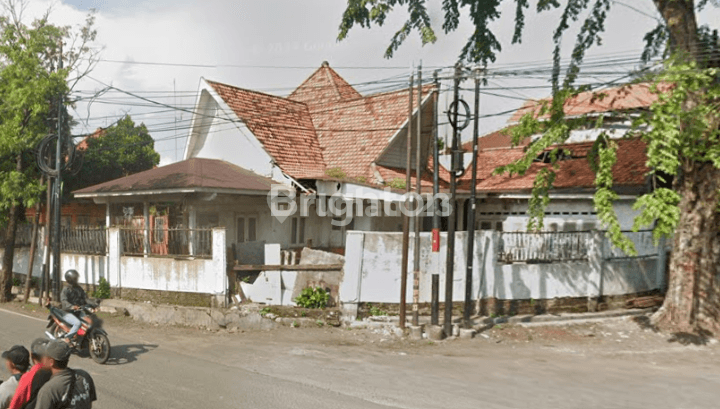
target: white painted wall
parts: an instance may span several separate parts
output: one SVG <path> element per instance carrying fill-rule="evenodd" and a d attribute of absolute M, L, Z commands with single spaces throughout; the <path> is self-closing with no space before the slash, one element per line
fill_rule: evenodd
<path fill-rule="evenodd" d="M 120 256 L 119 245 L 119 228 L 110 228 L 109 233 L 110 256 L 108 261 L 110 273 L 108 280 L 112 287 L 181 292 L 204 293 L 219 295 L 225 294 L 227 286 L 225 229 L 220 228 L 213 229 L 213 254 L 211 259 L 177 260 L 172 258 L 154 257 L 128 257 Z"/>
<path fill-rule="evenodd" d="M 265 150 L 262 145 L 247 127 L 215 92 L 210 85 L 201 80 L 199 95 L 195 109 L 200 114 L 193 117 L 189 139 L 187 143 L 184 158 L 188 159 L 194 157 L 223 160 L 284 184 L 290 184 L 289 180 L 278 167 L 272 164 L 273 159 Z"/>
<path fill-rule="evenodd" d="M 616 295 L 637 293 L 660 288 L 664 285 L 664 262 L 658 263 L 657 257 L 630 259 L 604 259 L 601 244 L 591 244 L 590 262 L 570 262 L 546 264 L 502 264 L 497 261 L 500 232 L 480 231 L 475 234 L 473 276 L 473 299 L 484 298 L 507 300 L 551 299 L 561 297 L 576 297 L 597 296 L 599 290 L 604 295 Z M 402 233 L 348 232 L 344 279 L 340 289 L 340 302 L 349 303 L 367 302 L 398 303 L 400 296 Z M 420 302 L 430 302 L 431 274 L 440 273 L 440 302 L 444 301 L 446 250 L 446 235 L 441 233 L 441 249 L 438 263 L 433 262 L 430 233 L 421 233 L 421 249 Z M 466 256 L 467 232 L 458 232 L 456 238 L 453 285 L 453 302 L 463 301 L 465 292 Z M 412 300 L 413 241 L 411 237 L 407 299 Z M 602 236 L 598 234 L 594 239 L 603 244 Z"/>
<path fill-rule="evenodd" d="M 95 255 L 87 255 L 68 253 L 61 253 L 61 268 L 63 272 L 73 268 L 78 271 L 80 275 L 79 283 L 83 284 L 97 284 L 100 277 L 106 277 L 107 256 Z M 26 274 L 29 266 L 29 247 L 15 248 L 13 264 L 13 272 L 21 274 Z M 43 261 L 43 254 L 42 249 L 38 249 L 35 255 L 32 274 L 33 277 L 41 277 Z M 2 268 L 2 255 L 5 251 L 0 248 L 0 268 Z"/>

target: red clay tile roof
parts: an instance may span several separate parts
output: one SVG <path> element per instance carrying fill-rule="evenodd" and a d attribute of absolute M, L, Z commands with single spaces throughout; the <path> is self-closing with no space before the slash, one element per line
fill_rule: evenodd
<path fill-rule="evenodd" d="M 272 156 L 283 171 L 296 178 L 310 178 L 324 174 L 325 169 L 323 157 L 308 109 L 305 104 L 284 98 L 247 90 L 211 81 L 207 81 L 264 146 L 267 152 Z"/>
<path fill-rule="evenodd" d="M 87 144 L 88 139 L 93 138 L 93 139 L 98 138 L 104 135 L 106 130 L 102 128 L 98 128 L 93 134 L 88 136 L 78 143 L 76 147 L 77 150 L 82 151 L 86 150 L 88 146 L 88 142 Z"/>
<path fill-rule="evenodd" d="M 403 126 L 408 117 L 408 90 L 375 94 L 358 99 L 316 107 L 310 111 L 317 133 L 327 168 L 340 167 L 350 177 L 362 176 L 372 180 L 374 176 L 369 165 L 377 160 L 392 138 Z M 433 89 L 433 84 L 423 88 L 423 98 L 427 97 Z"/>
<path fill-rule="evenodd" d="M 525 175 L 509 177 L 505 174 L 492 176 L 492 172 L 499 166 L 510 163 L 522 157 L 524 148 L 518 148 L 497 149 L 480 152 L 478 156 L 478 190 L 488 192 L 521 191 L 527 191 L 532 189 L 535 177 L 540 169 L 550 165 L 542 163 L 534 163 Z M 617 153 L 618 157 L 617 164 L 613 167 L 614 185 L 619 186 L 645 186 L 645 177 L 649 170 L 646 166 L 646 146 L 644 142 L 638 139 L 623 139 L 617 141 L 619 147 Z M 553 185 L 555 189 L 570 188 L 594 188 L 595 175 L 590 167 L 586 157 L 579 157 L 560 161 L 556 179 Z M 574 156 L 585 156 L 593 143 L 584 142 L 576 144 L 569 144 L 562 146 L 570 150 Z M 464 184 L 469 184 L 469 170 L 463 178 Z"/>
<path fill-rule="evenodd" d="M 197 188 L 260 191 L 269 191 L 275 182 L 268 178 L 262 177 L 252 172 L 221 160 L 198 158 L 193 158 L 135 174 L 122 178 L 89 187 L 73 192 L 76 195 L 146 191 L 151 190 L 164 190 Z"/>
<path fill-rule="evenodd" d="M 320 68 L 318 69 L 295 90 L 288 97 L 288 99 L 304 103 L 311 107 L 318 105 L 325 105 L 342 101 L 357 99 L 362 97 L 357 91 L 331 68 L 327 62 L 323 62 Z"/>
<path fill-rule="evenodd" d="M 401 130 L 408 117 L 408 91 L 404 90 L 375 94 L 363 97 L 325 63 L 287 98 L 278 97 L 246 90 L 211 81 L 207 81 L 258 139 L 284 172 L 297 179 L 314 179 L 323 177 L 327 169 L 341 168 L 349 179 L 361 177 L 371 180 L 375 179 L 370 165 L 376 161 L 396 133 Z M 433 85 L 425 85 L 422 91 L 423 99 L 433 91 Z"/>
<path fill-rule="evenodd" d="M 394 168 L 381 166 L 377 166 L 377 169 L 381 176 L 388 185 L 394 180 L 399 179 L 404 183 L 406 180 L 406 169 L 402 168 Z M 421 187 L 427 192 L 429 187 L 431 189 L 433 185 L 433 178 L 432 167 L 430 170 L 424 169 L 421 174 Z M 411 190 L 415 190 L 416 184 L 416 173 L 414 169 L 412 169 L 411 176 Z M 443 187 L 446 185 L 445 181 L 441 179 L 440 186 Z"/>
<path fill-rule="evenodd" d="M 629 110 L 649 107 L 657 99 L 657 95 L 651 92 L 651 84 L 645 83 L 629 84 L 618 87 L 602 90 L 584 92 L 565 101 L 565 114 L 569 116 L 577 116 L 592 113 Z M 543 102 L 550 101 L 550 98 L 538 101 L 529 99 L 510 119 L 509 123 L 516 123 L 527 113 L 539 114 Z M 661 84 L 658 88 L 663 93 L 672 87 L 668 84 Z"/>
<path fill-rule="evenodd" d="M 513 127 L 512 125 L 479 137 L 478 142 L 478 149 L 481 150 L 501 148 L 508 148 L 512 147 L 512 137 L 510 133 Z M 472 141 L 462 144 L 462 149 L 468 152 L 472 152 Z M 527 138 L 519 144 L 520 147 L 526 146 L 531 142 L 530 138 Z"/>

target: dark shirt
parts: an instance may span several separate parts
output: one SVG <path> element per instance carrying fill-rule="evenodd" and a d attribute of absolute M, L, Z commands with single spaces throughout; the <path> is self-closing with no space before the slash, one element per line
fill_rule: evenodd
<path fill-rule="evenodd" d="M 92 402 L 97 400 L 94 382 L 88 373 L 79 369 L 70 370 L 70 368 L 56 374 L 40 389 L 35 407 L 38 409 L 54 409 L 59 407 L 68 395 L 70 400 L 69 409 L 92 409 Z M 70 393 L 69 388 L 73 373 L 75 374 L 75 381 L 74 390 Z"/>
<path fill-rule="evenodd" d="M 66 287 L 62 290 L 61 297 L 62 309 L 67 312 L 73 311 L 72 306 L 83 306 L 87 303 L 85 291 L 79 286 L 69 286 L 71 287 Z"/>

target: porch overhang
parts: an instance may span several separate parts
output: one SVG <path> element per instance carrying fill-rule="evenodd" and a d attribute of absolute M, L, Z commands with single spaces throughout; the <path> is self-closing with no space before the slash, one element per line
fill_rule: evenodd
<path fill-rule="evenodd" d="M 165 189 L 138 191 L 110 192 L 88 193 L 81 193 L 75 194 L 75 198 L 82 199 L 90 199 L 97 204 L 102 204 L 116 201 L 129 202 L 140 202 L 155 199 L 150 201 L 166 201 L 179 196 L 196 195 L 209 195 L 207 196 L 220 195 L 266 196 L 270 191 L 257 190 L 219 189 L 215 188 L 191 188 L 187 189 Z"/>

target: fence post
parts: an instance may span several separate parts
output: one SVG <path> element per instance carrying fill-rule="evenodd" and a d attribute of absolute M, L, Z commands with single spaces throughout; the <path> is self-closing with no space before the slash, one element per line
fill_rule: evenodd
<path fill-rule="evenodd" d="M 227 263 L 226 259 L 227 255 L 226 242 L 226 229 L 223 227 L 214 227 L 211 232 L 212 236 L 212 259 L 213 269 L 216 273 L 215 281 L 216 285 L 213 291 L 216 296 L 216 301 L 220 301 L 223 307 L 227 306 L 228 283 L 227 274 Z"/>
<path fill-rule="evenodd" d="M 359 306 L 361 299 L 362 275 L 362 262 L 364 251 L 364 241 L 365 233 L 361 232 L 351 232 L 347 234 L 345 250 L 345 264 L 343 270 L 343 278 L 339 290 L 339 299 L 342 310 L 342 319 L 346 321 L 351 322 L 357 318 Z"/>
<path fill-rule="evenodd" d="M 149 210 L 149 204 L 147 201 L 143 203 L 143 235 L 144 239 L 143 244 L 144 249 L 143 252 L 146 258 L 150 252 L 150 233 Z"/>
<path fill-rule="evenodd" d="M 195 255 L 195 244 L 196 236 L 194 231 L 197 227 L 197 213 L 195 207 L 191 205 L 189 208 L 188 226 L 189 230 L 188 239 L 188 248 L 190 257 Z"/>
<path fill-rule="evenodd" d="M 122 247 L 120 231 L 119 227 L 112 227 L 108 229 L 108 260 L 107 258 L 108 266 L 108 275 L 107 279 L 113 287 L 117 288 L 119 298 L 121 291 L 121 261 Z"/>
<path fill-rule="evenodd" d="M 602 296 L 604 257 L 603 251 L 604 241 L 604 236 L 602 232 L 597 230 L 593 230 L 590 236 L 588 247 L 588 260 L 590 268 L 590 273 L 588 279 L 587 298 L 588 296 L 588 311 L 593 312 L 597 311 L 599 302 Z"/>

